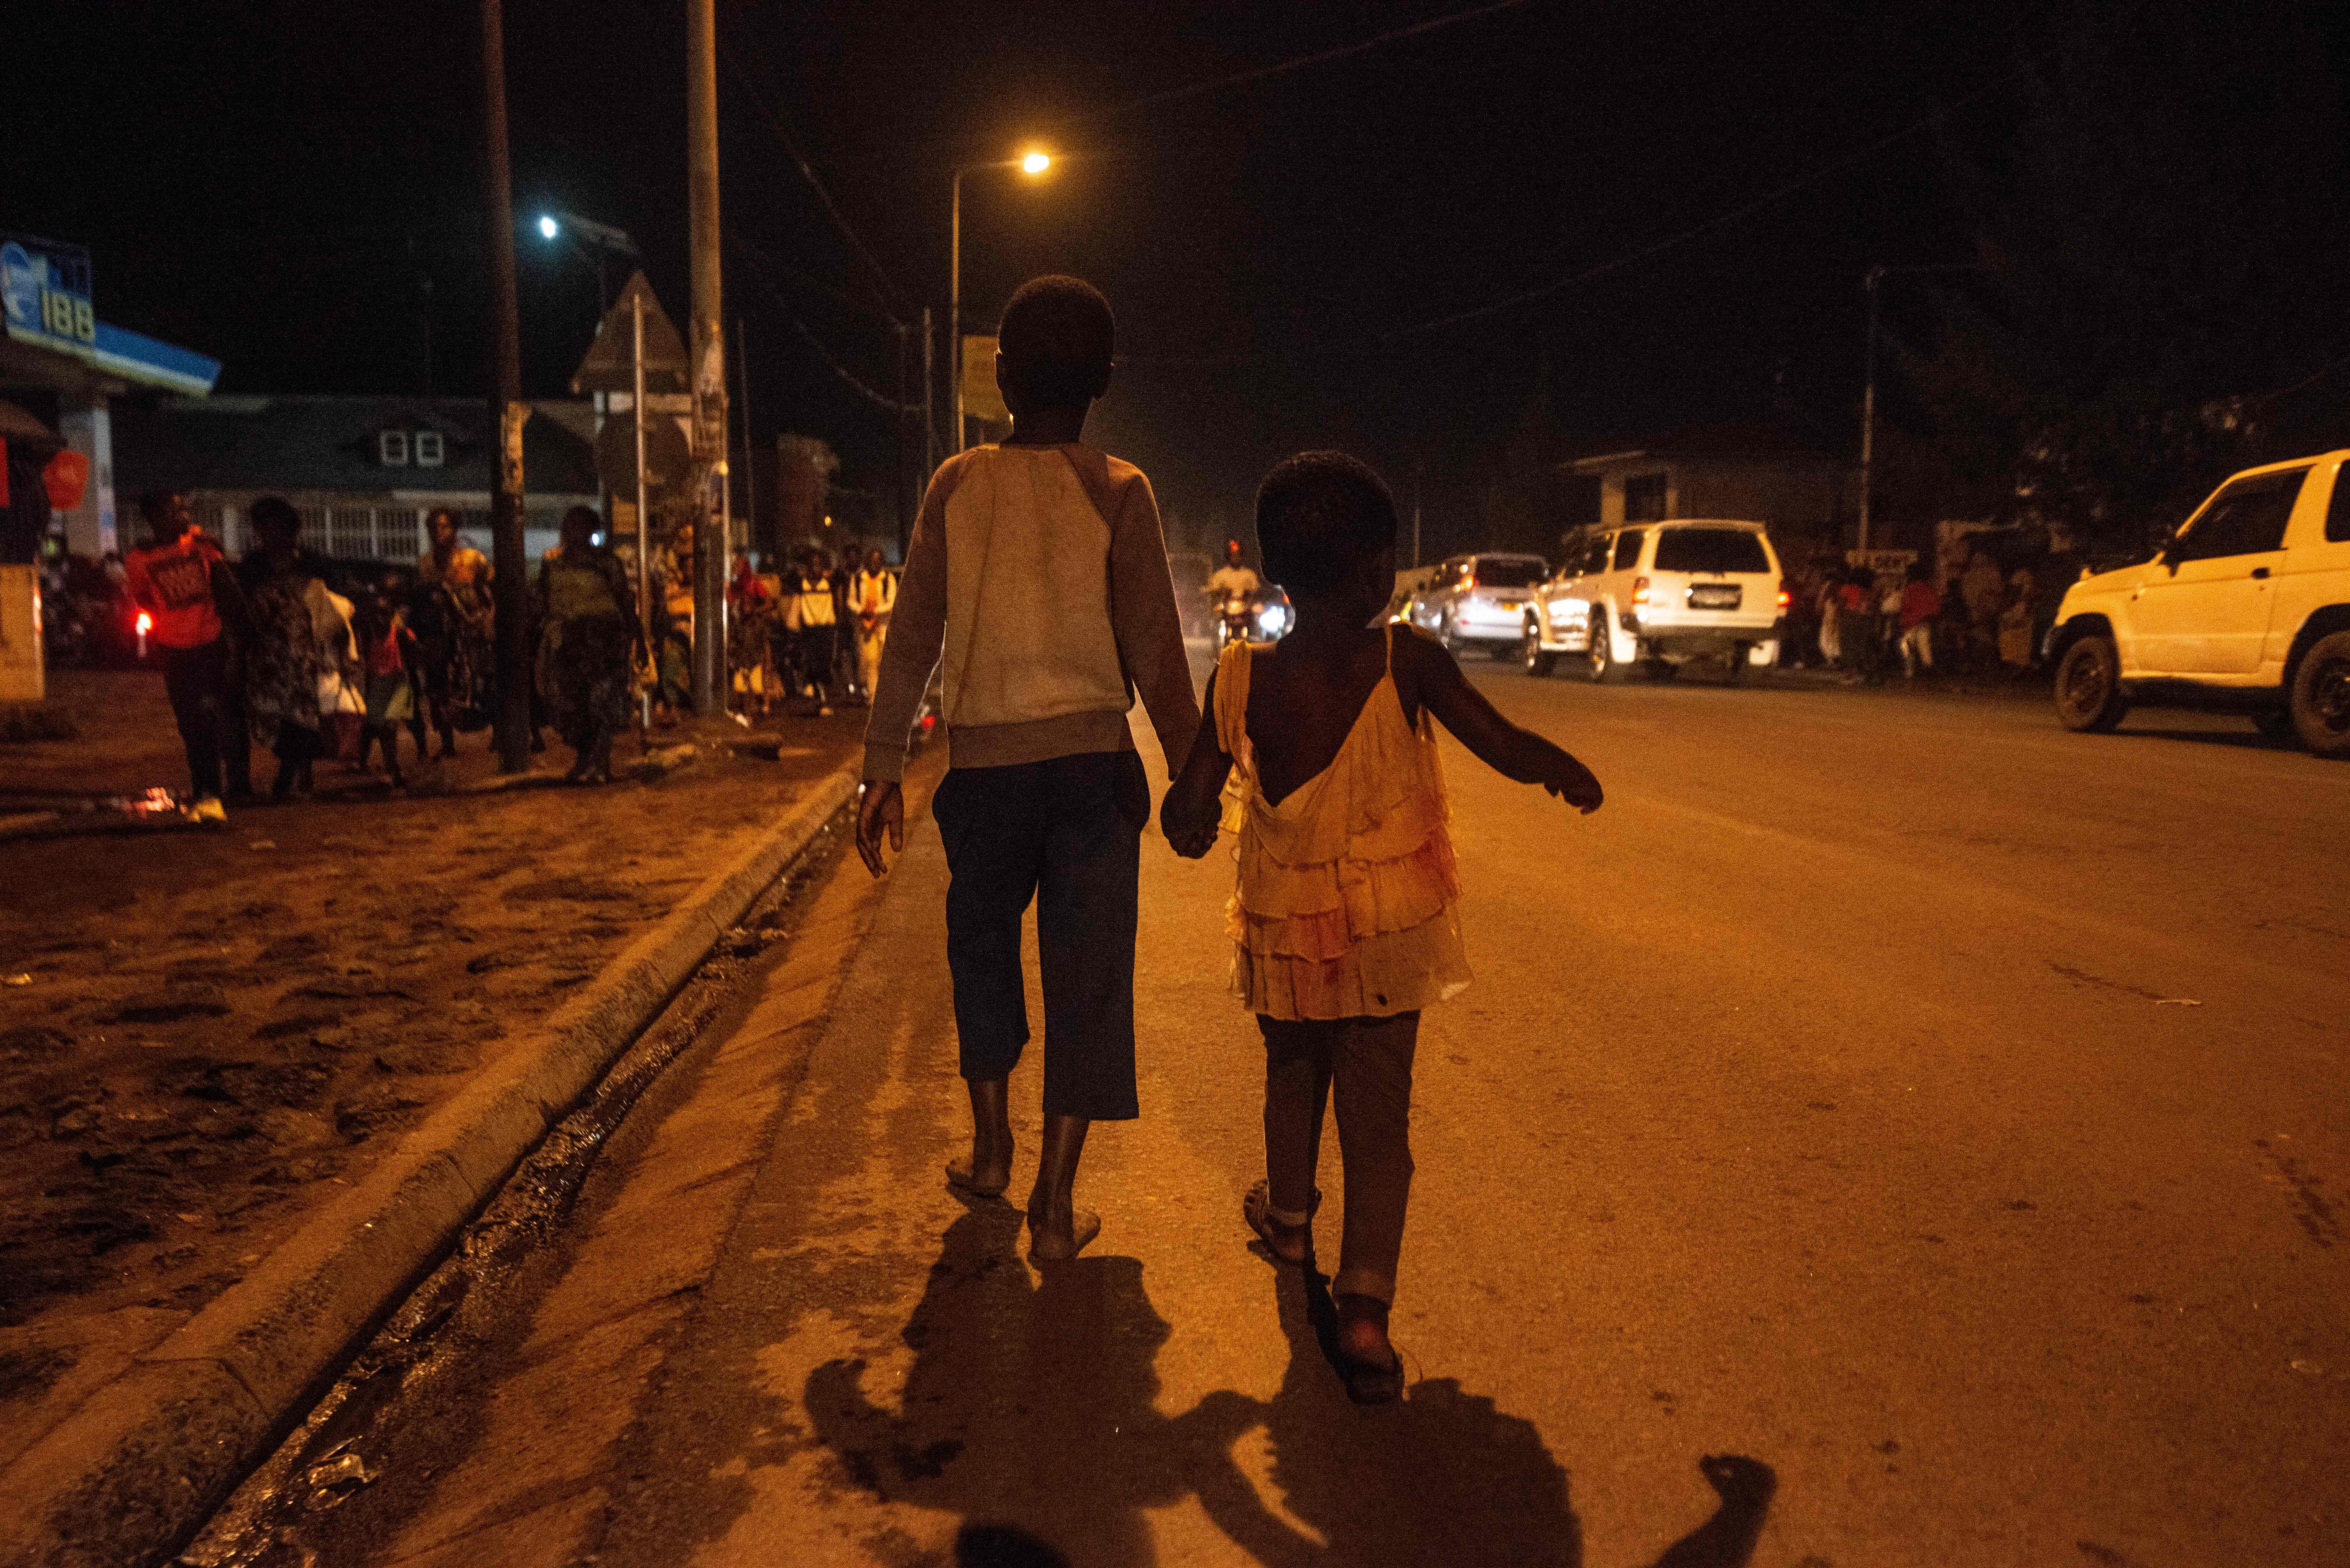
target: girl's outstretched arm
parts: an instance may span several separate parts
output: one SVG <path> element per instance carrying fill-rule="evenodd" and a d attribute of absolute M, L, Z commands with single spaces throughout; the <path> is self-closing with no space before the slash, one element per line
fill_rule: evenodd
<path fill-rule="evenodd" d="M 1178 854 L 1189 858 L 1202 858 L 1215 844 L 1221 815 L 1221 795 L 1232 766 L 1232 759 L 1222 751 L 1214 724 L 1215 676 L 1211 673 L 1203 702 L 1200 727 L 1184 767 L 1170 787 L 1159 813 L 1162 829 Z"/>
<path fill-rule="evenodd" d="M 1599 783 L 1587 767 L 1555 744 L 1510 722 L 1466 680 L 1449 650 L 1411 628 L 1396 632 L 1396 662 L 1407 698 L 1428 710 L 1480 760 L 1513 781 L 1538 784 L 1587 814 L 1598 808 L 1605 797 Z"/>

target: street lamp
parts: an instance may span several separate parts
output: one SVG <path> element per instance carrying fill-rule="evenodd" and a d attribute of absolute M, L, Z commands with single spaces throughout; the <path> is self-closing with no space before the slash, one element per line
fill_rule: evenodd
<path fill-rule="evenodd" d="M 1017 157 L 958 166 L 954 171 L 951 183 L 950 339 L 949 368 L 953 385 L 954 437 L 951 449 L 958 453 L 964 450 L 964 411 L 960 322 L 960 191 L 965 173 L 993 169 L 1016 169 L 1032 179 L 1048 172 L 1055 160 L 1042 150 L 1032 150 Z"/>
<path fill-rule="evenodd" d="M 599 320 L 609 306 L 606 258 L 613 254 L 632 260 L 641 259 L 632 237 L 623 229 L 584 218 L 567 211 L 539 216 L 536 226 L 541 236 L 550 242 L 561 239 L 567 242 L 596 268 L 599 293 Z"/>

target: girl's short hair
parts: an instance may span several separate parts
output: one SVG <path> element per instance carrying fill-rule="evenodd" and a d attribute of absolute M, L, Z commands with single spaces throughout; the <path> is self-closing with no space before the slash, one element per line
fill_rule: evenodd
<path fill-rule="evenodd" d="M 1261 483 L 1256 503 L 1257 533 L 1268 576 L 1293 594 L 1326 592 L 1343 584 L 1363 561 L 1395 544 L 1399 523 L 1392 495 L 1379 476 L 1362 462 L 1336 451 L 1299 452 L 1277 464 Z"/>

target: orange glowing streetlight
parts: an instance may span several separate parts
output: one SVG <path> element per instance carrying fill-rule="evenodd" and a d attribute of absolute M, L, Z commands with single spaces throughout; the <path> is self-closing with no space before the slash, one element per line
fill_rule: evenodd
<path fill-rule="evenodd" d="M 1016 169 L 1032 179 L 1049 172 L 1055 160 L 1045 150 L 1033 148 L 1016 157 L 959 166 L 955 170 L 951 182 L 950 338 L 949 370 L 953 388 L 954 431 L 952 451 L 963 452 L 965 437 L 960 313 L 960 193 L 962 178 L 968 172 L 993 169 Z"/>

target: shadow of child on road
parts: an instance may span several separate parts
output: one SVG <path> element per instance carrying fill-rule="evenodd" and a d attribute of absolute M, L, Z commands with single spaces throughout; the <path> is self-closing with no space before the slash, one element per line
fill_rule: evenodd
<path fill-rule="evenodd" d="M 1566 1478 L 1533 1426 L 1447 1377 L 1419 1380 L 1399 1405 L 1367 1411 L 1349 1406 L 1324 1353 L 1333 1321 L 1326 1280 L 1315 1271 L 1279 1270 L 1274 1303 L 1292 1355 L 1281 1386 L 1269 1400 L 1217 1390 L 1178 1417 L 1159 1412 L 1156 1355 L 1172 1333 L 1144 1291 L 1142 1263 L 1128 1257 L 1085 1257 L 1033 1276 L 1018 1256 L 1022 1215 L 1007 1204 L 975 1201 L 948 1230 L 921 1298 L 900 1334 L 916 1356 L 894 1411 L 867 1398 L 863 1361 L 830 1361 L 810 1374 L 803 1394 L 814 1433 L 863 1492 L 962 1516 L 956 1562 L 1039 1568 L 1066 1562 L 1119 1568 L 1158 1561 L 1145 1513 L 1191 1497 L 1244 1554 L 1264 1564 L 1512 1563 L 1580 1568 L 1584 1552 Z M 1704 1468 L 1725 1501 L 1714 1519 L 1669 1550 L 1656 1568 L 1740 1568 L 1750 1557 L 1770 1497 L 1771 1471 L 1752 1459 L 1719 1459 Z M 1240 1438 L 1263 1428 L 1278 1512 L 1232 1457 Z"/>

